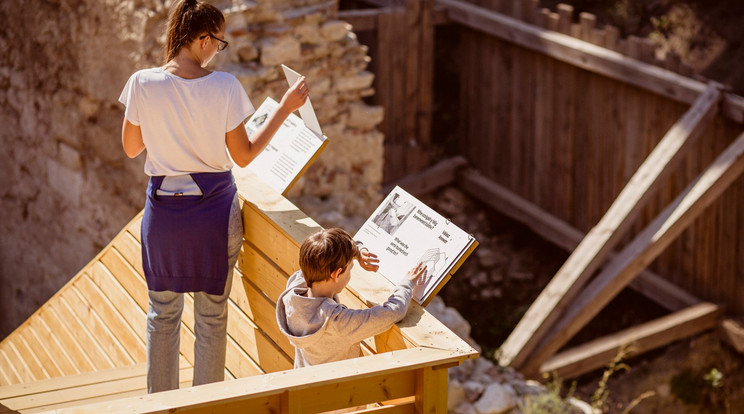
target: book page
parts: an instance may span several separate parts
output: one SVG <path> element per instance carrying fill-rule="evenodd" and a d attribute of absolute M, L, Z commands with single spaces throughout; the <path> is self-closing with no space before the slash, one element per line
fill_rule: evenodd
<path fill-rule="evenodd" d="M 294 182 L 305 167 L 322 147 L 326 137 L 317 135 L 306 127 L 301 118 L 291 113 L 266 147 L 246 168 L 252 172 L 280 193 L 284 194 Z M 250 137 L 268 118 L 278 108 L 278 103 L 271 98 L 267 98 L 245 124 L 246 131 Z"/>
<path fill-rule="evenodd" d="M 303 121 L 308 128 L 319 136 L 323 135 L 316 115 L 309 97 L 308 97 L 305 103 L 298 110 Z M 281 65 L 289 86 L 292 86 L 302 75 L 283 64 Z"/>
<path fill-rule="evenodd" d="M 471 236 L 399 187 L 395 187 L 355 235 L 354 239 L 360 241 L 373 253 L 377 254 L 380 259 L 380 267 L 378 272 L 394 283 L 398 283 L 419 261 L 426 265 L 427 271 L 423 281 L 414 288 L 414 300 L 422 304 L 450 271 L 474 240 Z"/>

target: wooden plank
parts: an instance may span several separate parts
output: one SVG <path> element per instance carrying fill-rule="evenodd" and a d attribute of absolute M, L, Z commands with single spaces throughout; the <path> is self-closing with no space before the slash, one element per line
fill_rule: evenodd
<path fill-rule="evenodd" d="M 431 139 L 434 68 L 434 45 L 435 41 L 434 20 L 434 8 L 435 0 L 420 0 L 419 27 L 420 36 L 418 52 L 418 71 L 416 79 L 417 83 L 417 110 L 414 115 L 416 120 L 416 133 L 421 159 L 416 171 L 429 165 L 429 147 Z"/>
<path fill-rule="evenodd" d="M 127 292 L 137 303 L 144 312 L 147 312 L 149 300 L 147 293 L 147 287 L 142 275 L 139 274 L 117 249 L 110 249 L 101 257 L 101 261 L 122 285 Z M 180 331 L 180 345 L 181 353 L 192 365 L 194 362 L 193 345 L 195 340 L 193 331 L 188 328 L 186 324 L 182 324 Z M 125 238 L 117 240 L 117 243 L 123 243 L 128 239 Z M 184 312 L 188 312 L 185 307 Z"/>
<path fill-rule="evenodd" d="M 393 9 L 390 7 L 382 7 L 384 8 L 366 9 L 340 10 L 337 15 L 338 19 L 345 21 L 351 24 L 355 33 L 362 31 L 378 30 L 378 21 L 381 15 L 386 15 L 391 13 Z"/>
<path fill-rule="evenodd" d="M 566 309 L 560 320 L 551 327 L 538 347 L 530 356 L 530 362 L 524 367 L 527 372 L 538 369 L 539 365 L 552 355 L 590 320 L 649 263 L 653 260 L 714 201 L 718 198 L 725 189 L 740 176 L 744 168 L 744 134 L 742 134 L 729 147 L 648 226 L 638 236 L 604 267 L 602 271 L 597 275 Z"/>
<path fill-rule="evenodd" d="M 692 104 L 706 88 L 706 84 L 677 74 L 667 70 L 626 57 L 621 54 L 560 33 L 552 33 L 480 7 L 475 6 L 461 0 L 437 0 L 437 3 L 448 11 L 452 21 L 477 30 L 490 34 L 581 68 L 633 85 L 687 104 Z M 727 93 L 724 97 L 722 112 L 725 116 L 738 123 L 744 123 L 744 97 Z"/>
<path fill-rule="evenodd" d="M 689 337 L 714 327 L 718 317 L 721 313 L 721 308 L 711 303 L 701 303 L 662 317 L 583 344 L 553 356 L 540 367 L 540 372 L 553 373 L 561 378 L 566 379 L 575 377 L 602 367 L 614 359 L 621 347 L 626 347 L 628 358 L 669 344 L 677 340 Z"/>
<path fill-rule="evenodd" d="M 54 327 L 54 334 L 65 351 L 72 361 L 74 365 L 79 372 L 87 372 L 96 370 L 96 366 L 91 359 L 87 351 L 81 346 L 76 337 L 77 333 L 73 333 L 68 325 L 60 316 L 56 309 L 59 296 L 55 300 L 44 305 L 43 312 L 38 315 L 50 329 Z"/>
<path fill-rule="evenodd" d="M 39 314 L 31 319 L 29 325 L 38 336 L 41 342 L 45 344 L 45 349 L 58 367 L 62 375 L 72 375 L 80 372 L 78 368 L 74 363 L 59 339 L 56 337 L 56 333 L 52 331 L 41 316 L 41 314 Z"/>
<path fill-rule="evenodd" d="M 82 349 L 86 352 L 96 369 L 103 369 L 117 367 L 112 358 L 107 354 L 102 345 L 96 339 L 96 335 L 87 324 L 88 321 L 84 320 L 84 316 L 78 314 L 78 309 L 74 302 L 74 292 L 70 289 L 65 289 L 55 305 L 55 311 L 59 317 L 69 328 L 75 339 L 80 345 Z"/>
<path fill-rule="evenodd" d="M 71 310 L 75 313 L 81 322 L 86 328 L 92 338 L 98 345 L 115 367 L 125 366 L 135 363 L 135 361 L 128 352 L 125 346 L 120 341 L 120 334 L 112 332 L 108 324 L 104 323 L 86 298 L 95 293 L 84 291 L 82 292 L 78 289 L 85 287 L 78 283 L 82 278 L 66 288 L 68 292 L 63 297 L 70 306 Z M 125 332 L 121 332 L 121 336 L 124 336 Z"/>
<path fill-rule="evenodd" d="M 50 344 L 45 344 L 41 342 L 32 325 L 30 324 L 25 324 L 23 329 L 16 331 L 18 335 L 20 335 L 28 348 L 32 351 L 34 356 L 47 378 L 57 377 L 63 374 L 59 366 L 59 365 L 49 353 L 48 348 Z"/>
<path fill-rule="evenodd" d="M 258 287 L 258 289 L 268 296 L 272 301 L 276 301 L 280 294 L 285 290 L 288 278 L 288 274 L 286 273 L 261 252 L 250 242 L 245 242 L 241 251 L 239 258 L 238 265 L 240 273 Z M 299 247 L 297 251 L 292 253 L 295 257 L 299 255 Z"/>
<path fill-rule="evenodd" d="M 567 251 L 573 251 L 586 235 L 582 232 L 494 182 L 489 180 L 472 170 L 465 170 L 460 175 L 461 188 L 470 195 L 503 214 L 527 226 L 538 235 L 557 246 Z M 700 299 L 690 294 L 652 272 L 648 270 L 643 270 L 630 286 L 635 290 L 668 309 L 674 311 L 699 303 Z"/>
<path fill-rule="evenodd" d="M 73 413 L 135 412 L 142 413 L 167 413 L 177 409 L 178 412 L 204 412 L 209 410 L 224 412 L 246 412 L 239 409 L 242 405 L 270 396 L 279 396 L 288 390 L 301 393 L 306 396 L 316 394 L 317 390 L 331 390 L 335 387 L 344 387 L 343 395 L 347 393 L 347 384 L 358 384 L 357 388 L 348 387 L 348 392 L 360 394 L 351 402 L 362 401 L 381 396 L 380 400 L 388 400 L 403 390 L 413 387 L 413 382 L 401 381 L 399 389 L 379 388 L 383 377 L 393 378 L 402 372 L 402 379 L 418 368 L 433 365 L 440 365 L 461 361 L 465 356 L 449 350 L 422 348 L 416 348 L 326 364 L 294 370 L 267 374 L 255 377 L 242 378 L 232 381 L 205 385 L 195 388 L 152 394 L 145 396 L 119 400 L 115 406 L 109 403 L 100 403 L 66 409 L 58 409 L 58 414 Z M 322 402 L 308 401 L 308 404 L 321 404 Z M 324 395 L 329 396 L 334 392 L 326 391 Z M 370 384 L 371 388 L 367 389 L 364 384 Z M 386 395 L 383 389 L 391 394 Z"/>
<path fill-rule="evenodd" d="M 39 359 L 36 350 L 30 347 L 24 334 L 28 327 L 24 326 L 24 328 L 18 331 L 17 335 L 11 338 L 10 344 L 14 345 L 16 350 L 21 357 L 25 366 L 26 366 L 30 373 L 36 381 L 50 378 L 49 374 Z"/>
<path fill-rule="evenodd" d="M 293 360 L 272 340 L 266 337 L 264 333 L 242 311 L 235 303 L 231 301 L 228 316 L 228 334 L 264 372 L 276 372 L 293 368 Z"/>
<path fill-rule="evenodd" d="M 559 18 L 558 27 L 559 32 L 567 35 L 571 35 L 571 25 L 573 18 L 574 9 L 571 5 L 563 3 L 559 3 L 556 7 Z"/>
<path fill-rule="evenodd" d="M 23 356 L 18 349 L 13 340 L 17 338 L 9 338 L 4 341 L 4 347 L 5 357 L 10 367 L 13 371 L 20 382 L 32 382 L 36 380 L 33 373 L 29 367 L 28 363 L 24 360 Z"/>
<path fill-rule="evenodd" d="M 447 413 L 447 398 L 448 378 L 446 369 L 437 369 L 434 367 L 427 367 L 416 370 L 416 374 L 415 405 L 417 413 Z"/>
<path fill-rule="evenodd" d="M 596 24 L 596 16 L 593 14 L 585 12 L 581 12 L 579 15 L 579 19 L 581 30 L 581 39 L 585 41 L 594 43 L 593 41 L 595 28 Z"/>
<path fill-rule="evenodd" d="M 718 329 L 719 336 L 739 353 L 744 355 L 744 325 L 739 320 L 728 318 L 720 322 Z"/>
<path fill-rule="evenodd" d="M 0 350 L 0 361 L 3 368 L 4 375 L 7 377 L 10 384 L 18 384 L 24 382 L 22 378 L 18 373 L 6 351 L 6 347 L 9 351 L 10 347 L 8 346 L 4 345 Z"/>
<path fill-rule="evenodd" d="M 264 332 L 278 344 L 285 354 L 290 355 L 294 355 L 294 348 L 280 331 L 276 321 L 275 310 L 275 304 L 260 292 L 256 286 L 246 279 L 242 279 L 242 287 L 245 294 L 244 299 L 237 303 L 245 314 Z M 240 286 L 235 286 L 235 288 L 240 288 Z"/>
<path fill-rule="evenodd" d="M 90 276 L 86 274 L 86 277 L 80 279 L 75 283 L 80 286 L 80 290 L 86 292 L 85 295 L 90 306 L 115 336 L 116 340 L 121 344 L 123 349 L 130 355 L 134 363 L 139 363 L 146 362 L 145 337 L 144 332 L 137 333 L 124 317 L 118 308 L 121 306 L 133 306 L 132 302 L 113 302 L 108 294 L 103 292 L 93 281 Z M 145 314 L 139 314 L 141 325 L 138 330 L 143 332 Z"/>
<path fill-rule="evenodd" d="M 90 403 L 96 401 L 107 401 L 126 396 L 146 394 L 146 367 L 143 363 L 133 366 L 111 369 L 51 380 L 40 381 L 24 386 L 9 387 L 0 404 L 14 410 L 23 410 L 23 412 L 35 412 Z M 190 382 L 193 377 L 193 369 L 187 364 L 182 364 L 180 369 L 181 383 Z"/>
<path fill-rule="evenodd" d="M 120 314 L 130 328 L 139 338 L 143 347 L 146 342 L 146 312 L 128 292 L 116 278 L 105 266 L 103 263 L 99 262 L 89 269 L 89 278 L 105 295 L 109 299 L 112 304 L 116 303 L 116 309 Z"/>
<path fill-rule="evenodd" d="M 146 376 L 146 364 L 138 364 L 124 367 L 114 368 L 61 377 L 57 377 L 45 380 L 24 384 L 18 384 L 13 386 L 0 389 L 0 400 L 42 394 L 55 391 L 76 388 L 83 388 L 90 385 L 97 384 L 104 384 L 113 381 Z M 182 370 L 192 367 L 182 358 L 179 367 Z"/>
<path fill-rule="evenodd" d="M 413 395 L 416 379 L 414 371 L 402 371 L 394 373 L 376 375 L 358 379 L 343 380 L 337 383 L 305 388 L 291 392 L 291 397 L 299 401 L 302 412 L 314 413 L 349 407 L 357 407 L 376 402 Z"/>
<path fill-rule="evenodd" d="M 266 371 L 261 368 L 256 361 L 254 361 L 236 341 L 230 334 L 227 337 L 225 369 L 235 378 L 241 378 L 254 376 L 264 374 Z"/>
<path fill-rule="evenodd" d="M 699 100 L 670 130 L 633 176 L 601 220 L 586 236 L 542 292 L 501 347 L 500 364 L 521 367 L 552 324 L 556 321 L 567 305 L 571 303 L 589 278 L 612 251 L 621 237 L 639 213 L 645 201 L 658 189 L 660 180 L 671 172 L 684 153 L 685 144 L 694 139 L 702 132 L 706 125 L 706 121 L 715 114 L 721 95 L 719 86 L 712 83 Z"/>
<path fill-rule="evenodd" d="M 14 383 L 14 374 L 11 370 L 9 365 L 5 361 L 5 357 L 0 354 L 0 387 L 5 387 Z"/>
<path fill-rule="evenodd" d="M 454 156 L 456 157 L 447 158 L 424 170 L 404 177 L 392 183 L 385 186 L 382 191 L 383 194 L 389 194 L 393 189 L 396 184 L 414 196 L 420 196 L 428 193 L 440 187 L 450 184 L 454 178 L 456 172 L 467 164 L 467 160 L 461 156 Z"/>

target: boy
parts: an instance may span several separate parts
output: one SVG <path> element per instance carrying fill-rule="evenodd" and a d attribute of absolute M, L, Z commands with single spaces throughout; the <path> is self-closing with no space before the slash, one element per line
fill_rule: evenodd
<path fill-rule="evenodd" d="M 385 303 L 368 309 L 350 309 L 339 303 L 337 296 L 349 282 L 352 262 L 355 257 L 364 270 L 377 270 L 377 257 L 364 248 L 359 249 L 349 234 L 342 229 L 333 228 L 319 231 L 309 236 L 300 247 L 300 270 L 289 278 L 286 289 L 277 300 L 276 316 L 280 329 L 289 339 L 295 349 L 294 367 L 297 368 L 362 356 L 360 343 L 363 339 L 382 333 L 404 317 L 410 304 L 414 284 L 424 275 L 426 267 L 420 263 L 408 272 Z"/>

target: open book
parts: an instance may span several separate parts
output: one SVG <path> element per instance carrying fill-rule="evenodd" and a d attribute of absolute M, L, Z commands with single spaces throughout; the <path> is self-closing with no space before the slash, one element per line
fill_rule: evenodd
<path fill-rule="evenodd" d="M 302 119 L 293 113 L 287 118 L 266 147 L 246 168 L 277 191 L 284 195 L 288 192 L 297 180 L 318 156 L 327 144 L 327 137 L 322 133 L 309 98 L 299 110 Z M 278 108 L 278 103 L 273 99 L 268 97 L 244 125 L 249 136 L 259 129 L 268 118 Z M 288 82 L 291 86 L 301 75 L 282 64 Z"/>
<path fill-rule="evenodd" d="M 414 267 L 418 262 L 423 262 L 427 269 L 424 279 L 415 287 L 413 299 L 425 307 L 429 302 L 451 277 L 479 243 L 473 237 L 456 226 L 401 188 L 396 186 L 368 219 L 356 234 L 354 239 L 360 241 L 373 253 L 377 254 L 380 260 L 380 268 L 377 272 L 395 284 L 404 277 L 407 271 Z"/>

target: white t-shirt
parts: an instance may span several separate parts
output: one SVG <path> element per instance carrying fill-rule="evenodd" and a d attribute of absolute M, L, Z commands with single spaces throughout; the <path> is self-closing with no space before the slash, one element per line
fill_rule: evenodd
<path fill-rule="evenodd" d="M 191 79 L 182 78 L 165 71 L 161 68 L 139 70 L 129 78 L 118 100 L 126 106 L 125 117 L 132 124 L 140 126 L 146 150 L 145 174 L 152 176 L 161 175 L 169 176 L 200 172 L 220 172 L 230 170 L 233 166 L 225 145 L 225 133 L 234 129 L 254 112 L 254 108 L 241 84 L 232 74 L 215 71 L 201 78 Z"/>

